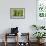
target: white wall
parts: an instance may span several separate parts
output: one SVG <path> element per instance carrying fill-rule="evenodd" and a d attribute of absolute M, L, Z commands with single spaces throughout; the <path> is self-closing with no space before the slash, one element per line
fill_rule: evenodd
<path fill-rule="evenodd" d="M 0 0 L 0 34 L 4 33 L 6 30 L 7 29 L 13 27 L 17 27 L 15 26 L 19 27 L 19 32 L 29 32 L 32 36 L 32 30 L 30 26 L 33 24 L 36 24 L 36 0 Z M 25 19 L 10 19 L 10 8 L 25 8 Z M 8 31 L 9 31 L 9 30 L 8 29 Z"/>

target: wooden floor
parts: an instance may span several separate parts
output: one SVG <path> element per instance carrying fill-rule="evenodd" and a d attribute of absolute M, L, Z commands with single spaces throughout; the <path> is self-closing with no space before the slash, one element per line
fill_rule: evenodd
<path fill-rule="evenodd" d="M 37 43 L 32 43 L 34 42 L 30 43 L 30 46 L 37 46 Z M 15 43 L 11 43 L 13 42 L 7 44 L 9 45 L 6 46 L 15 46 Z M 0 46 L 4 46 L 4 45 L 3 41 L 2 44 L 0 41 Z M 43 43 L 45 44 L 40 46 L 46 46 L 46 43 Z M 22 46 L 22 45 L 21 44 L 21 46 Z M 25 46 L 25 45 L 24 44 L 24 46 Z"/>

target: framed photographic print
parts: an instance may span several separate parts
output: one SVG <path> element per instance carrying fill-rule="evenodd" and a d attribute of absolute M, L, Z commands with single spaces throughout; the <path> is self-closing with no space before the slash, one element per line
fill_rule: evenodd
<path fill-rule="evenodd" d="M 25 17 L 25 8 L 10 8 L 10 18 L 13 19 L 24 19 Z"/>

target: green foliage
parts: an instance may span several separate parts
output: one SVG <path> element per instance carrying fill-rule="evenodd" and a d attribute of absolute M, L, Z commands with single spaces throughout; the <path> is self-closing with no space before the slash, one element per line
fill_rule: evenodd
<path fill-rule="evenodd" d="M 36 30 L 42 29 L 45 29 L 45 26 L 39 26 L 39 27 L 36 25 L 32 25 L 34 29 L 35 26 Z"/>
<path fill-rule="evenodd" d="M 38 27 L 35 25 L 32 25 L 34 29 L 35 26 L 36 30 L 38 30 Z"/>
<path fill-rule="evenodd" d="M 40 18 L 41 17 L 44 17 L 44 13 L 39 13 Z"/>
<path fill-rule="evenodd" d="M 42 17 L 46 17 L 46 6 L 45 5 L 40 3 L 38 10 L 39 10 L 38 13 L 39 11 L 39 16 Z"/>
<path fill-rule="evenodd" d="M 42 39 L 45 35 L 46 37 L 46 33 L 44 32 L 36 32 L 33 34 L 37 39 Z"/>
<path fill-rule="evenodd" d="M 40 29 L 44 29 L 45 27 L 46 26 L 41 26 Z"/>
<path fill-rule="evenodd" d="M 32 26 L 37 27 L 36 25 L 32 25 Z"/>
<path fill-rule="evenodd" d="M 23 10 L 14 10 L 14 15 L 12 16 L 23 16 Z"/>

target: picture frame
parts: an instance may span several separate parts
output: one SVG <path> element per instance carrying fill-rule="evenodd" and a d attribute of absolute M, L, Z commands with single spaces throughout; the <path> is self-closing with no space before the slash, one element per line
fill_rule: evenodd
<path fill-rule="evenodd" d="M 10 8 L 10 19 L 24 19 L 25 17 L 25 8 Z"/>

